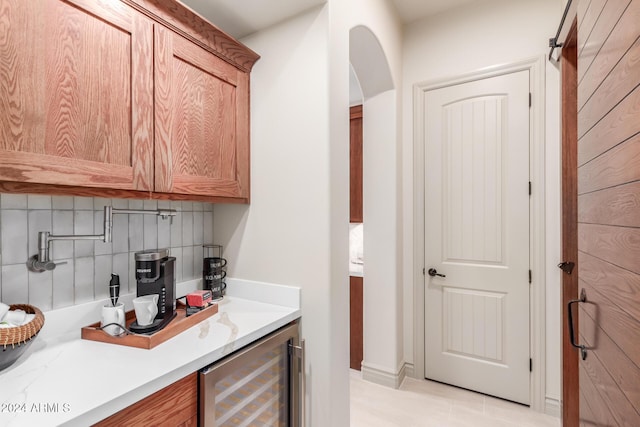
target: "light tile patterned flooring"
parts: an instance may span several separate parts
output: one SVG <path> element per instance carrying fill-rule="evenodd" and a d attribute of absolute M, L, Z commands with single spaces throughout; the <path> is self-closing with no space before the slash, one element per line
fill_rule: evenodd
<path fill-rule="evenodd" d="M 458 427 L 462 426 L 477 427 L 560 427 L 561 419 L 533 411 L 527 407 L 499 399 L 430 381 L 422 381 L 406 377 L 401 387 L 397 390 L 362 380 L 360 372 L 351 370 L 350 377 L 351 393 L 351 427 Z"/>

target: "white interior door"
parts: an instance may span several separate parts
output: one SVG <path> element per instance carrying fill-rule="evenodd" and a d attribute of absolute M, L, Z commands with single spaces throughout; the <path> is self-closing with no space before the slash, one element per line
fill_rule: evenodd
<path fill-rule="evenodd" d="M 427 378 L 526 404 L 530 402 L 529 290 L 529 71 L 512 73 L 428 91 L 425 97 L 425 267 L 447 277 L 426 275 L 425 283 L 425 374 Z"/>

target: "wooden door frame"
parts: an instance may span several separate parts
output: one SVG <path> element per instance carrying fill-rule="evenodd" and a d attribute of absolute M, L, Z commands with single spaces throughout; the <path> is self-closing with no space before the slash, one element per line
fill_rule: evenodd
<path fill-rule="evenodd" d="M 425 252 L 424 222 L 425 218 L 424 181 L 425 166 L 423 141 L 424 137 L 424 99 L 427 91 L 477 80 L 527 70 L 530 74 L 530 90 L 533 101 L 530 111 L 530 178 L 533 184 L 530 207 L 530 262 L 532 273 L 532 282 L 530 286 L 530 352 L 532 360 L 532 370 L 530 380 L 530 408 L 540 412 L 545 412 L 546 396 L 546 360 L 545 301 L 546 279 L 545 252 L 546 237 L 545 208 L 545 56 L 537 56 L 532 58 L 454 77 L 417 83 L 413 87 L 413 124 L 414 128 L 413 149 L 414 175 L 413 207 L 414 213 L 413 233 L 414 237 L 413 248 L 413 376 L 419 379 L 425 379 L 425 332 L 424 328 L 425 314 L 424 300 L 425 292 L 424 258 Z"/>
<path fill-rule="evenodd" d="M 561 346 L 562 356 L 562 420 L 565 427 L 578 426 L 579 418 L 579 362 L 576 349 L 571 346 L 569 335 L 569 329 L 567 321 L 568 315 L 567 305 L 570 300 L 578 298 L 578 271 L 577 264 L 578 260 L 577 221 L 578 216 L 577 161 L 578 128 L 577 93 L 578 86 L 577 75 L 577 22 L 575 18 L 561 52 L 561 101 L 562 155 L 562 261 L 575 263 L 572 274 L 562 273 L 562 295 L 561 308 L 562 342 Z M 579 322 L 575 321 L 575 329 Z"/>

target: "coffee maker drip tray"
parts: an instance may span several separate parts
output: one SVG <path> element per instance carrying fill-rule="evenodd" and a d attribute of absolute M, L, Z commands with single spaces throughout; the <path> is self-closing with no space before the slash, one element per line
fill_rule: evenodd
<path fill-rule="evenodd" d="M 129 326 L 129 330 L 133 333 L 150 335 L 164 328 L 176 317 L 177 313 L 175 311 L 172 316 L 160 319 L 155 319 L 151 324 L 143 326 L 138 325 L 137 321 L 135 319 Z"/>

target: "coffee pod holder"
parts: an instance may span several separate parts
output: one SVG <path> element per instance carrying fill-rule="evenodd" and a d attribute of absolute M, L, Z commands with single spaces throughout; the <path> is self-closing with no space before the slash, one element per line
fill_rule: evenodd
<path fill-rule="evenodd" d="M 225 292 L 226 286 L 225 278 L 226 276 L 226 268 L 227 260 L 222 257 L 223 249 L 222 245 L 214 244 L 205 244 L 203 247 L 203 288 L 212 292 L 212 301 L 218 301 L 222 299 Z M 213 265 L 213 260 L 215 259 L 220 260 L 219 265 Z"/>

